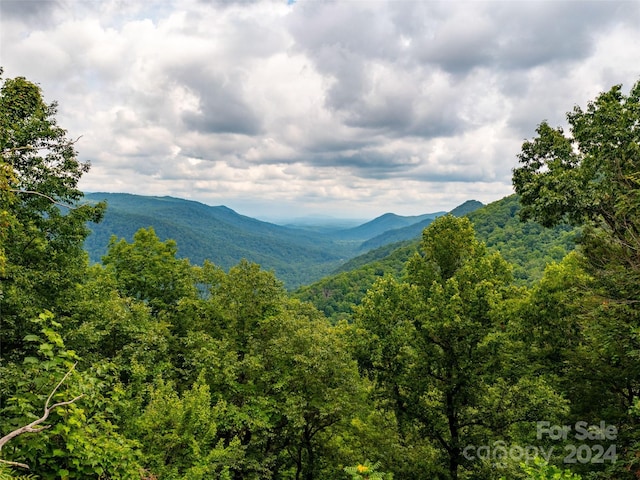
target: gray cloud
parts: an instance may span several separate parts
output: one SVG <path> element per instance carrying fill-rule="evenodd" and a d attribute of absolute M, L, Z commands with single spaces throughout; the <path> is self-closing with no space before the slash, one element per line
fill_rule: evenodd
<path fill-rule="evenodd" d="M 499 77 L 551 64 L 556 69 L 569 68 L 592 54 L 595 47 L 595 33 L 620 19 L 619 8 L 629 9 L 628 2 L 493 2 L 485 3 L 391 2 L 387 4 L 358 4 L 310 2 L 290 20 L 290 29 L 298 45 L 333 82 L 326 95 L 326 107 L 342 115 L 347 125 L 376 130 L 386 130 L 392 135 L 413 135 L 429 138 L 451 135 L 466 129 L 465 120 L 457 114 L 455 93 L 446 95 L 449 104 L 430 94 L 428 83 L 417 89 L 420 83 L 439 71 L 450 75 L 451 91 L 455 90 L 456 78 L 471 75 L 475 69 L 493 69 Z M 389 89 L 374 73 L 381 68 L 406 74 L 404 81 Z"/>
<path fill-rule="evenodd" d="M 0 0 L 0 37 L 5 77 L 23 75 L 40 83 L 48 99 L 60 102 L 60 124 L 74 136 L 83 135 L 79 153 L 95 165 L 83 188 L 155 194 L 191 195 L 208 202 L 260 206 L 269 202 L 312 209 L 322 200 L 342 212 L 357 211 L 393 210 L 396 204 L 405 214 L 451 208 L 470 196 L 486 202 L 510 191 L 510 174 L 523 139 L 533 136 L 536 125 L 545 119 L 559 125 L 575 103 L 581 105 L 616 82 L 629 86 L 639 78 L 640 6 L 638 2 L 460 2 L 365 2 L 258 0 L 254 1 L 158 0 L 127 2 L 120 0 L 59 2 Z"/>
<path fill-rule="evenodd" d="M 61 0 L 2 0 L 0 3 L 0 17 L 3 21 L 10 20 L 17 20 L 25 22 L 43 22 L 50 18 L 52 14 L 62 6 L 65 2 Z"/>
<path fill-rule="evenodd" d="M 260 120 L 238 92 L 227 86 L 218 79 L 210 81 L 199 90 L 200 106 L 200 112 L 187 112 L 182 115 L 186 128 L 207 134 L 226 133 L 233 133 L 249 135 L 256 135 L 261 131 Z"/>
<path fill-rule="evenodd" d="M 323 51 L 327 48 L 352 52 L 371 58 L 394 58 L 398 56 L 400 36 L 395 26 L 388 16 L 388 4 L 380 2 L 300 2 L 286 24 L 297 42 L 297 46 L 311 52 Z M 321 62 L 326 62 L 326 66 L 330 68 L 333 61 L 331 57 L 324 57 Z"/>
<path fill-rule="evenodd" d="M 424 63 L 436 66 L 452 74 L 465 75 L 478 67 L 492 67 L 506 70 L 532 68 L 549 63 L 576 62 L 588 56 L 594 49 L 594 33 L 607 27 L 609 23 L 620 20 L 618 8 L 631 2 L 587 2 L 577 1 L 557 2 L 539 1 L 535 2 L 495 2 L 461 3 L 443 12 L 443 4 L 434 4 L 431 11 L 422 11 L 406 24 L 412 26 L 410 36 L 415 58 Z M 423 21 L 422 28 L 415 27 L 418 21 Z"/>
<path fill-rule="evenodd" d="M 318 164 L 322 164 L 325 166 L 344 167 L 358 170 L 361 175 L 374 178 L 381 178 L 380 175 L 385 175 L 393 171 L 405 168 L 407 161 L 398 157 L 387 155 L 379 151 L 364 149 L 351 154 L 323 155 L 317 156 L 315 160 Z"/>

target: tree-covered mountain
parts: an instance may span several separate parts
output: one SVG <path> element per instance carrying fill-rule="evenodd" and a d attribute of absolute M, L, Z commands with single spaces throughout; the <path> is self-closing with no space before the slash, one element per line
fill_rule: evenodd
<path fill-rule="evenodd" d="M 337 235 L 344 240 L 356 240 L 365 241 L 383 234 L 386 232 L 413 225 L 418 224 L 427 220 L 432 220 L 438 216 L 446 213 L 445 211 L 415 216 L 402 216 L 391 213 L 384 214 L 376 218 L 357 227 L 337 232 Z"/>
<path fill-rule="evenodd" d="M 518 196 L 514 194 L 468 214 L 470 219 L 479 238 L 483 240 L 489 248 L 500 252 L 505 259 L 513 266 L 515 280 L 522 284 L 530 284 L 542 278 L 546 265 L 552 262 L 560 262 L 574 247 L 579 233 L 578 229 L 565 225 L 559 225 L 551 229 L 543 227 L 538 223 L 532 221 L 522 222 L 518 215 L 521 208 Z"/>
<path fill-rule="evenodd" d="M 187 258 L 194 264 L 202 264 L 206 259 L 227 270 L 244 258 L 274 272 L 290 290 L 302 286 L 302 298 L 312 301 L 327 313 L 342 312 L 363 295 L 377 277 L 388 273 L 399 274 L 403 264 L 416 249 L 422 231 L 443 212 L 412 216 L 402 216 L 388 213 L 354 228 L 313 229 L 306 225 L 301 227 L 276 225 L 239 214 L 224 206 L 209 206 L 198 202 L 170 197 L 155 197 L 118 193 L 88 193 L 85 198 L 90 202 L 107 201 L 107 208 L 102 223 L 89 225 L 92 232 L 84 244 L 93 262 L 98 262 L 106 252 L 112 236 L 130 240 L 138 229 L 152 227 L 160 239 L 175 239 L 180 257 Z M 576 232 L 566 226 L 550 230 L 532 222 L 522 223 L 516 218 L 519 207 L 516 195 L 484 206 L 478 201 L 468 201 L 451 211 L 452 215 L 468 215 L 480 236 L 490 248 L 498 249 L 513 265 L 515 278 L 523 284 L 540 278 L 547 263 L 560 260 L 570 249 Z M 343 304 L 345 308 L 337 307 L 331 303 Z"/>
<path fill-rule="evenodd" d="M 552 229 L 546 229 L 533 222 L 521 222 L 518 217 L 520 206 L 517 195 L 512 195 L 477 209 L 471 208 L 456 210 L 470 219 L 473 224 L 479 238 L 484 241 L 491 250 L 498 251 L 512 265 L 514 277 L 519 284 L 530 284 L 542 277 L 546 265 L 554 261 L 559 261 L 573 249 L 578 231 L 568 226 L 558 226 Z M 376 280 L 385 275 L 401 276 L 405 264 L 419 249 L 421 230 L 412 239 L 382 246 L 350 260 L 336 269 L 333 275 L 324 278 L 313 284 L 301 287 L 295 294 L 302 300 L 310 301 L 334 320 L 350 313 L 353 305 L 357 305 Z"/>
<path fill-rule="evenodd" d="M 84 243 L 92 261 L 97 262 L 106 252 L 112 235 L 130 240 L 138 229 L 152 227 L 161 239 L 175 239 L 178 246 L 178 255 L 188 259 L 195 264 L 202 264 L 206 258 L 226 270 L 244 258 L 275 272 L 289 287 L 306 283 L 324 276 L 354 254 L 358 246 L 344 242 L 338 243 L 326 236 L 304 230 L 285 227 L 261 221 L 239 214 L 225 206 L 210 206 L 197 202 L 169 197 L 151 197 L 117 193 L 89 193 L 85 197 L 92 201 L 107 201 L 107 209 L 102 223 L 90 226 L 92 233 Z"/>
<path fill-rule="evenodd" d="M 107 201 L 107 208 L 103 221 L 99 224 L 88 225 L 92 232 L 85 242 L 85 246 L 93 262 L 98 262 L 106 252 L 112 235 L 130 240 L 138 229 L 152 227 L 160 239 L 174 239 L 178 247 L 178 256 L 189 259 L 193 264 L 202 264 L 206 259 L 223 268 L 227 269 L 244 259 L 260 264 L 263 268 L 273 271 L 289 289 L 314 282 L 329 274 L 346 261 L 372 247 L 364 246 L 362 242 L 400 225 L 412 225 L 438 216 L 442 212 L 413 216 L 386 214 L 355 228 L 324 228 L 312 227 L 306 224 L 298 228 L 292 225 L 284 226 L 262 221 L 242 215 L 224 206 L 209 206 L 198 202 L 170 197 L 156 197 L 117 193 L 87 193 L 85 199 L 91 202 Z"/>
<path fill-rule="evenodd" d="M 436 217 L 446 213 L 442 212 L 431 216 L 422 216 L 418 222 L 399 228 L 388 230 L 370 239 L 363 242 L 360 247 L 360 251 L 368 251 L 386 245 L 416 238 L 421 235 L 423 230 L 431 224 Z M 475 200 L 469 200 L 458 206 L 449 213 L 455 216 L 462 216 L 472 212 L 482 207 L 482 203 Z"/>

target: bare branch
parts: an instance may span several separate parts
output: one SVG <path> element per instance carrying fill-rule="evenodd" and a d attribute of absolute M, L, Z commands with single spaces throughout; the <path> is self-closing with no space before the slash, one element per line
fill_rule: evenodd
<path fill-rule="evenodd" d="M 55 199 L 43 193 L 31 190 L 9 189 L 10 192 L 16 193 L 31 194 L 40 196 L 45 198 L 52 202 L 52 203 L 65 208 L 73 210 L 77 208 L 73 206 L 56 201 Z"/>
<path fill-rule="evenodd" d="M 83 395 L 77 396 L 71 400 L 56 403 L 50 406 L 49 405 L 53 397 L 57 391 L 76 367 L 77 363 L 75 363 L 58 383 L 49 395 L 45 403 L 43 415 L 39 418 L 30 423 L 19 428 L 9 433 L 0 439 L 0 452 L 5 444 L 14 438 L 25 433 L 37 433 L 49 428 L 50 428 L 50 425 L 38 426 L 45 421 L 53 410 L 59 407 L 70 405 L 80 399 Z M 19 463 L 0 460 L 0 462 L 6 463 L 28 469 L 28 465 Z"/>
<path fill-rule="evenodd" d="M 1 151 L 0 154 L 3 157 L 10 154 L 22 151 L 32 151 L 43 150 L 47 148 L 47 146 L 37 147 L 30 145 L 19 147 L 15 147 Z M 81 139 L 83 135 L 79 135 L 75 140 L 68 140 L 62 145 L 67 146 L 73 146 Z"/>
<path fill-rule="evenodd" d="M 28 146 L 10 148 L 1 152 L 0 153 L 1 156 L 9 155 L 9 154 L 20 151 L 29 150 L 36 150 L 36 148 L 30 145 L 26 145 Z"/>
<path fill-rule="evenodd" d="M 75 368 L 77 364 L 77 362 L 76 362 L 63 377 L 52 391 L 47 399 L 44 409 L 46 415 L 47 411 L 52 409 L 56 407 L 58 404 L 56 404 L 50 408 L 49 407 L 49 403 L 59 388 L 64 382 L 72 372 Z"/>
<path fill-rule="evenodd" d="M 0 459 L 0 463 L 6 464 L 10 466 L 23 468 L 25 469 L 29 469 L 29 467 L 27 464 L 16 462 Z"/>

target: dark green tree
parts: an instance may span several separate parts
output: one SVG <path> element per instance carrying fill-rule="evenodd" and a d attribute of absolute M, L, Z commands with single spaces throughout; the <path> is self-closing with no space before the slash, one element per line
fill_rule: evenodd
<path fill-rule="evenodd" d="M 553 128 L 543 122 L 538 128 L 536 138 L 523 144 L 519 159 L 521 165 L 513 171 L 513 183 L 522 203 L 521 218 L 535 220 L 546 226 L 553 226 L 565 221 L 586 227 L 582 239 L 582 249 L 588 262 L 588 269 L 609 292 L 611 299 L 625 303 L 640 297 L 640 81 L 625 95 L 619 85 L 600 95 L 583 110 L 577 106 L 566 116 L 571 131 L 567 136 L 561 128 Z"/>
<path fill-rule="evenodd" d="M 116 479 L 135 478 L 140 471 L 138 446 L 119 432 L 116 425 L 114 383 L 111 372 L 114 367 L 106 361 L 79 372 L 73 367 L 82 361 L 74 351 L 67 348 L 61 335 L 62 326 L 50 312 L 45 312 L 32 322 L 39 333 L 25 336 L 27 355 L 21 362 L 3 360 L 0 366 L 0 395 L 5 399 L 0 406 L 0 432 L 5 435 L 18 431 L 27 424 L 32 426 L 6 444 L 2 450 L 3 459 L 22 465 L 42 479 L 97 479 L 107 477 Z"/>
<path fill-rule="evenodd" d="M 185 338 L 185 368 L 187 372 L 199 371 L 210 387 L 218 411 L 217 430 L 226 445 L 237 441 L 244 452 L 243 461 L 229 468 L 233 478 L 292 478 L 309 480 L 334 476 L 337 467 L 326 462 L 331 435 L 348 423 L 360 403 L 362 387 L 356 365 L 343 338 L 314 307 L 288 299 L 281 283 L 269 272 L 262 271 L 258 265 L 243 261 L 225 274 L 206 265 L 208 292 L 201 301 L 205 306 L 194 311 L 213 313 L 211 322 L 194 322 L 205 328 L 191 330 Z"/>

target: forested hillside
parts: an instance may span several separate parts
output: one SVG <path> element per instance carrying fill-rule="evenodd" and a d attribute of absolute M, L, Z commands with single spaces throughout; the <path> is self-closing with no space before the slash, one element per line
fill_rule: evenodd
<path fill-rule="evenodd" d="M 516 284 L 531 285 L 542 277 L 545 268 L 548 264 L 562 260 L 566 254 L 573 249 L 579 232 L 576 228 L 564 225 L 546 229 L 536 222 L 524 222 L 519 219 L 520 206 L 517 195 L 513 195 L 480 208 L 460 211 L 471 220 L 479 238 L 484 241 L 490 250 L 499 252 L 510 264 Z M 386 275 L 401 277 L 404 273 L 404 265 L 419 250 L 420 236 L 416 236 L 412 241 L 405 241 L 387 245 L 370 251 L 351 260 L 338 268 L 334 274 L 326 277 L 315 283 L 299 288 L 294 295 L 304 301 L 309 301 L 335 321 L 342 318 L 347 318 L 379 277 Z"/>
<path fill-rule="evenodd" d="M 201 265 L 206 259 L 227 270 L 243 259 L 260 264 L 265 270 L 272 270 L 288 289 L 311 283 L 329 274 L 347 260 L 373 247 L 366 243 L 374 236 L 378 245 L 384 233 L 399 226 L 412 226 L 414 231 L 421 231 L 423 227 L 443 212 L 413 216 L 386 214 L 354 228 L 326 227 L 315 227 L 306 223 L 300 227 L 276 225 L 241 215 L 224 206 L 213 207 L 197 202 L 169 197 L 153 197 L 116 193 L 90 193 L 85 195 L 85 201 L 92 204 L 104 201 L 107 205 L 103 220 L 98 224 L 87 224 L 91 232 L 84 244 L 92 262 L 99 262 L 106 253 L 112 236 L 131 241 L 135 232 L 141 228 L 152 228 L 161 240 L 171 239 L 177 242 L 178 256 L 189 259 L 191 263 Z M 399 238 L 411 238 L 405 233 Z"/>
<path fill-rule="evenodd" d="M 399 228 L 390 229 L 372 238 L 363 242 L 360 246 L 360 251 L 369 251 L 373 249 L 394 243 L 402 242 L 406 240 L 414 239 L 420 236 L 423 230 L 436 218 L 448 212 L 443 212 L 432 216 L 428 216 L 415 223 Z M 474 200 L 470 200 L 455 208 L 449 213 L 455 216 L 461 216 L 482 207 L 482 203 Z"/>
<path fill-rule="evenodd" d="M 336 233 L 341 239 L 346 240 L 366 241 L 384 234 L 386 232 L 393 231 L 405 227 L 430 221 L 447 212 L 436 212 L 436 213 L 405 217 L 391 213 L 387 213 L 375 219 L 356 227 Z"/>
<path fill-rule="evenodd" d="M 99 224 L 90 226 L 92 232 L 84 243 L 92 261 L 98 262 L 106 252 L 112 235 L 130 240 L 138 229 L 152 227 L 160 239 L 176 239 L 179 257 L 189 258 L 192 263 L 200 265 L 207 259 L 226 270 L 245 258 L 262 265 L 265 269 L 272 270 L 290 287 L 308 283 L 324 276 L 357 251 L 358 244 L 346 242 L 337 242 L 326 235 L 299 229 L 283 227 L 240 215 L 225 206 L 213 207 L 196 202 L 168 197 L 150 197 L 124 194 L 92 193 L 86 195 L 87 200 L 107 202 L 106 218 Z"/>
<path fill-rule="evenodd" d="M 546 266 L 551 263 L 561 261 L 574 247 L 580 233 L 579 229 L 566 224 L 558 225 L 551 228 L 545 228 L 535 221 L 521 221 L 519 214 L 521 208 L 518 196 L 512 195 L 467 214 L 477 234 L 487 245 L 490 249 L 500 252 L 505 259 L 512 265 L 514 276 L 519 283 L 531 285 L 542 278 Z"/>
<path fill-rule="evenodd" d="M 225 269 L 208 261 L 198 266 L 178 256 L 178 243 L 160 239 L 152 229 L 139 229 L 131 239 L 112 241 L 100 263 L 91 264 L 82 246 L 89 233 L 87 222 L 100 222 L 107 206 L 87 203 L 77 185 L 90 168 L 78 161 L 74 143 L 57 123 L 55 105 L 46 102 L 39 87 L 23 78 L 3 80 L 0 96 L 0 478 L 79 479 L 386 480 L 559 480 L 638 479 L 640 468 L 640 82 L 625 96 L 617 86 L 602 94 L 584 110 L 576 106 L 568 116 L 569 132 L 541 123 L 534 139 L 524 142 L 513 180 L 518 197 L 509 197 L 466 216 L 438 215 L 418 239 L 344 274 L 375 278 L 349 309 L 339 304 L 341 321 L 333 321 L 311 303 L 293 297 L 274 274 L 247 260 Z M 581 228 L 578 247 L 569 252 L 576 230 Z M 546 260 L 556 260 L 537 278 Z M 532 276 L 515 276 L 531 267 Z"/>

